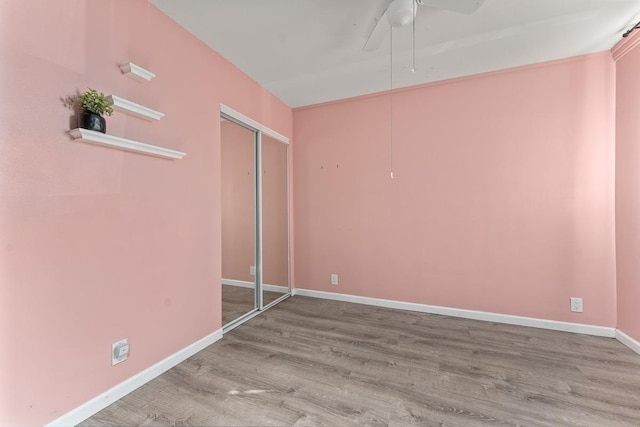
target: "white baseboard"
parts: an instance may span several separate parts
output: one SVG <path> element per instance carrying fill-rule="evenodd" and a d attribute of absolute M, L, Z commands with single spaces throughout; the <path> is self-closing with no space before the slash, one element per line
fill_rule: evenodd
<path fill-rule="evenodd" d="M 620 342 L 638 354 L 640 354 L 640 342 L 639 342 L 623 332 L 618 329 L 616 331 L 615 338 Z"/>
<path fill-rule="evenodd" d="M 255 283 L 253 282 L 244 281 L 231 279 L 225 279 L 223 278 L 221 282 L 224 285 L 234 286 L 248 288 L 255 288 Z M 288 287 L 277 285 L 263 284 L 263 289 L 266 291 L 281 293 L 288 293 L 289 291 Z"/>
<path fill-rule="evenodd" d="M 234 286 L 238 287 L 249 288 L 255 288 L 255 283 L 253 282 L 244 281 L 232 279 L 224 279 L 224 277 L 221 281 L 222 285 Z"/>
<path fill-rule="evenodd" d="M 606 327 L 526 317 L 478 311 L 452 308 L 382 299 L 335 293 L 296 288 L 295 295 L 335 300 L 341 301 L 389 308 L 435 314 L 491 322 L 515 325 L 582 334 L 614 338 L 616 334 L 616 329 L 612 327 Z"/>
<path fill-rule="evenodd" d="M 63 426 L 74 426 L 78 424 L 151 380 L 210 345 L 221 339 L 223 335 L 222 328 L 186 347 L 170 356 L 119 384 L 49 423 L 44 427 Z"/>
<path fill-rule="evenodd" d="M 598 336 L 614 338 L 640 355 L 640 343 L 623 332 L 614 328 L 501 314 L 404 302 L 297 288 L 291 288 L 291 294 L 295 295 L 327 299 L 383 307 L 485 321 Z M 224 332 L 220 329 L 188 346 L 110 389 L 49 423 L 45 427 L 76 425 L 173 367 L 222 338 Z M 241 285 L 227 283 L 222 284 Z"/>

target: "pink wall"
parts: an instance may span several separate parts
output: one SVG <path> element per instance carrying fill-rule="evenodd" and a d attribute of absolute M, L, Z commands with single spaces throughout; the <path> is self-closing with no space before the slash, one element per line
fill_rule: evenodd
<path fill-rule="evenodd" d="M 640 342 L 640 317 L 637 305 L 640 300 L 640 82 L 638 78 L 640 74 L 640 35 L 636 34 L 623 45 L 624 49 L 613 50 L 616 58 L 616 82 L 617 86 L 616 107 L 616 243 L 617 265 L 618 323 L 618 328 Z"/>
<path fill-rule="evenodd" d="M 222 194 L 221 202 L 222 216 L 222 278 L 242 281 L 255 282 L 255 277 L 250 274 L 250 267 L 255 265 L 255 138 L 254 132 L 229 121 L 221 122 L 221 172 Z"/>
<path fill-rule="evenodd" d="M 389 177 L 389 95 L 384 94 L 294 110 L 294 135 L 297 147 L 294 154 L 296 287 L 404 301 L 612 327 L 616 325 L 614 229 L 614 65 L 608 52 L 402 90 L 393 94 L 393 153 L 395 180 Z M 585 313 L 570 313 L 569 297 L 583 297 Z M 330 286 L 330 273 L 339 273 L 340 286 Z"/>
<path fill-rule="evenodd" d="M 0 166 L 0 371 L 0 425 L 39 425 L 52 420 L 221 327 L 220 298 L 221 265 L 220 152 L 219 104 L 223 103 L 285 135 L 292 136 L 292 110 L 149 4 L 147 0 L 62 1 L 4 0 L 0 14 Z M 68 136 L 72 116 L 60 99 L 89 86 L 148 106 L 167 114 L 160 122 L 150 123 L 119 113 L 107 120 L 110 133 L 188 152 L 184 160 L 172 161 L 74 142 Z M 155 80 L 142 84 L 121 75 L 117 63 L 131 60 L 157 73 Z M 129 361 L 110 367 L 111 342 L 127 337 L 132 345 Z"/>

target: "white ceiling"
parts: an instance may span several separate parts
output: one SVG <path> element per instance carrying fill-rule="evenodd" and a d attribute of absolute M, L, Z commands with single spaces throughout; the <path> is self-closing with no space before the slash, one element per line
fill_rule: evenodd
<path fill-rule="evenodd" d="M 290 106 L 297 107 L 387 90 L 391 85 L 389 37 L 376 51 L 363 51 L 363 46 L 375 22 L 375 17 L 389 1 L 382 0 L 151 0 L 155 5 Z M 474 14 L 468 15 L 419 6 L 416 22 L 416 71 L 412 74 L 412 26 L 397 28 L 393 30 L 393 87 L 397 88 L 611 49 L 620 40 L 623 32 L 640 20 L 640 0 L 487 0 Z"/>

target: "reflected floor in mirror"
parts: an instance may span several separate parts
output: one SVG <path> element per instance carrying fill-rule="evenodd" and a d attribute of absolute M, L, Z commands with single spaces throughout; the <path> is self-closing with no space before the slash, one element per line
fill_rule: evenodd
<path fill-rule="evenodd" d="M 245 287 L 226 285 L 222 285 L 222 324 L 225 325 L 243 315 L 253 310 L 255 298 L 254 295 L 254 289 Z M 265 291 L 263 296 L 265 305 L 275 300 L 284 294 L 281 293 Z"/>
<path fill-rule="evenodd" d="M 589 336 L 317 299 L 294 296 L 229 332 L 220 340 L 83 422 L 83 426 L 321 426 L 477 426 L 481 425 L 566 426 L 640 426 L 640 357 L 615 339 Z"/>

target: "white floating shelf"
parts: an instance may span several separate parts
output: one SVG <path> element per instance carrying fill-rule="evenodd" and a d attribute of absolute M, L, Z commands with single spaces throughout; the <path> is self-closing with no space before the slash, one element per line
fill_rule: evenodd
<path fill-rule="evenodd" d="M 141 105 L 119 97 L 114 95 L 109 95 L 107 98 L 109 102 L 115 110 L 149 121 L 156 120 L 160 120 L 165 114 Z"/>
<path fill-rule="evenodd" d="M 77 128 L 69 131 L 74 140 L 84 142 L 107 146 L 124 150 L 160 157 L 171 159 L 182 159 L 187 153 L 178 151 L 131 140 L 81 128 Z"/>
<path fill-rule="evenodd" d="M 118 64 L 123 74 L 135 80 L 142 82 L 149 81 L 157 75 L 131 62 L 126 62 L 128 63 Z"/>

